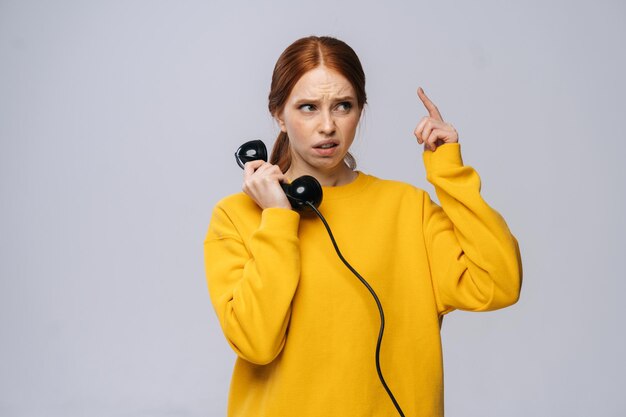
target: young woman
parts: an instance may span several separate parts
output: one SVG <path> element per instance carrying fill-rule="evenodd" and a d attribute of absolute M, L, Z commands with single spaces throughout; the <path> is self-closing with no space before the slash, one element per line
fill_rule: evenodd
<path fill-rule="evenodd" d="M 415 128 L 416 141 L 425 146 L 423 157 L 428 179 L 434 186 L 442 206 L 433 203 L 426 192 L 402 182 L 383 180 L 356 170 L 354 160 L 349 152 L 366 99 L 365 78 L 359 59 L 349 46 L 335 38 L 309 37 L 296 41 L 283 52 L 274 69 L 268 107 L 281 129 L 269 162 L 255 161 L 245 164 L 243 192 L 226 197 L 216 205 L 204 244 L 206 272 L 210 296 L 228 343 L 238 355 L 231 382 L 227 415 L 241 417 L 331 417 L 390 416 L 399 414 L 378 377 L 374 359 L 380 323 L 378 307 L 362 283 L 340 262 L 322 222 L 317 217 L 293 211 L 280 185 L 305 174 L 314 176 L 323 186 L 323 201 L 319 209 L 330 225 L 343 255 L 375 290 L 385 311 L 385 331 L 380 354 L 380 365 L 389 388 L 406 416 L 443 416 L 443 385 L 440 325 L 442 317 L 453 310 L 486 311 L 505 307 L 518 301 L 521 284 L 521 263 L 517 244 L 502 217 L 481 199 L 479 175 L 471 167 L 463 165 L 456 129 L 445 121 L 421 88 L 417 92 L 429 113 Z"/>

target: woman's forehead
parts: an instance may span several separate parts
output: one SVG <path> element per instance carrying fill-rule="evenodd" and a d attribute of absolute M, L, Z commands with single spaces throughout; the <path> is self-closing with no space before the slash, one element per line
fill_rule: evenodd
<path fill-rule="evenodd" d="M 315 99 L 344 97 L 350 96 L 354 97 L 355 94 L 354 89 L 348 79 L 336 71 L 320 66 L 304 74 L 298 81 L 294 87 L 290 95 L 290 99 L 294 100 L 307 99 Z"/>

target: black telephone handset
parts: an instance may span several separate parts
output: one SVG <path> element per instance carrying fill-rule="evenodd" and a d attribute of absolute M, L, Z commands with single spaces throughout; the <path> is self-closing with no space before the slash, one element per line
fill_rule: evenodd
<path fill-rule="evenodd" d="M 319 182 L 313 176 L 305 175 L 296 179 L 289 184 L 282 183 L 280 184 L 284 191 L 293 209 L 300 212 L 312 211 L 309 203 L 318 208 L 322 201 L 322 188 Z M 267 161 L 267 150 L 265 144 L 260 140 L 253 140 L 245 143 L 237 149 L 235 156 L 238 165 L 243 169 L 246 162 L 257 160 Z"/>

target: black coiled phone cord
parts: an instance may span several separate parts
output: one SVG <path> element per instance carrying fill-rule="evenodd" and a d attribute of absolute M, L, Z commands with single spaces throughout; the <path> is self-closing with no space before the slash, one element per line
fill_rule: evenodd
<path fill-rule="evenodd" d="M 382 305 L 374 290 L 369 284 L 345 259 L 341 253 L 335 240 L 331 230 L 328 224 L 323 216 L 311 202 L 305 202 L 317 215 L 323 223 L 328 233 L 334 247 L 340 259 L 346 266 L 361 282 L 369 291 L 373 297 L 378 307 L 380 315 L 381 322 L 379 334 L 377 342 L 375 359 L 377 372 L 380 380 L 387 393 L 401 417 L 405 417 L 403 412 L 390 389 L 387 385 L 382 374 L 380 363 L 380 351 L 384 330 L 385 320 Z"/>

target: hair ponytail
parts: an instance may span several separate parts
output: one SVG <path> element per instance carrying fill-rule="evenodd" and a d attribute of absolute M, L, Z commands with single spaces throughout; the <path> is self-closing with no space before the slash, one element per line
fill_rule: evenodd
<path fill-rule="evenodd" d="M 291 156 L 289 144 L 289 140 L 286 132 L 281 131 L 278 136 L 273 147 L 269 162 L 274 165 L 278 165 L 280 169 L 283 173 L 287 171 L 291 164 Z"/>

